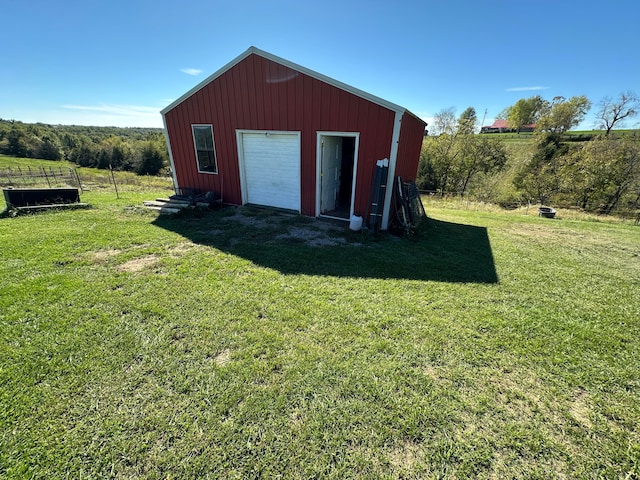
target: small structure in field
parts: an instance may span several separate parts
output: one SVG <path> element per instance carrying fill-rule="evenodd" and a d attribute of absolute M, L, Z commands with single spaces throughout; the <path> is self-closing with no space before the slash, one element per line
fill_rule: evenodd
<path fill-rule="evenodd" d="M 55 209 L 68 208 L 81 208 L 89 205 L 80 202 L 79 190 L 76 188 L 4 188 L 3 193 L 6 205 L 6 211 L 12 211 L 18 213 L 28 211 L 37 211 L 55 208 Z"/>
<path fill-rule="evenodd" d="M 388 183 L 398 176 L 410 181 L 416 177 L 421 146 L 426 123 L 404 108 L 284 59 L 251 47 L 177 100 L 162 110 L 176 193 L 186 195 L 212 191 L 219 195 L 225 203 L 238 205 L 253 204 L 292 210 L 307 216 L 324 216 L 348 221 L 355 214 L 366 215 L 372 204 L 372 189 L 378 160 L 388 160 Z M 378 204 L 380 225 L 383 230 L 388 227 L 393 190 L 386 187 Z"/>
<path fill-rule="evenodd" d="M 536 124 L 531 124 L 522 126 L 518 129 L 512 127 L 507 120 L 495 120 L 493 124 L 488 126 L 482 126 L 480 133 L 503 133 L 516 132 L 520 133 L 531 132 L 535 131 Z"/>
<path fill-rule="evenodd" d="M 554 208 L 542 206 L 538 208 L 538 215 L 547 218 L 555 218 L 556 213 L 558 213 L 553 209 Z"/>

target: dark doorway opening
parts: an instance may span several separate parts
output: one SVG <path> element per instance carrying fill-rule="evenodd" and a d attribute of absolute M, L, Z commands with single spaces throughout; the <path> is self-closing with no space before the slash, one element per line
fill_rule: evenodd
<path fill-rule="evenodd" d="M 352 208 L 354 184 L 354 169 L 356 157 L 356 136 L 322 135 L 320 139 L 321 145 L 321 160 L 320 201 L 320 215 L 327 217 L 349 220 Z"/>

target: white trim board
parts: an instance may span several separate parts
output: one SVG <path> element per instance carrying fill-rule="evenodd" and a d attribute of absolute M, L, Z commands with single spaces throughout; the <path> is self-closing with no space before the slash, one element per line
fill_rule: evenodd
<path fill-rule="evenodd" d="M 390 218 L 390 207 L 393 194 L 393 181 L 395 177 L 395 173 L 397 160 L 397 155 L 399 146 L 400 134 L 402 119 L 402 113 L 396 112 L 392 137 L 391 149 L 389 163 L 388 175 L 386 185 L 387 185 L 382 217 L 381 228 L 383 230 L 387 230 Z"/>
<path fill-rule="evenodd" d="M 349 217 L 354 214 L 355 192 L 358 163 L 360 132 L 348 132 L 326 131 L 316 131 L 316 196 L 315 215 L 316 217 L 325 216 L 320 214 L 321 206 L 321 184 L 322 180 L 321 176 L 322 152 L 321 140 L 323 136 L 345 137 L 354 138 L 355 140 L 354 147 L 353 174 L 351 189 L 351 200 Z"/>
<path fill-rule="evenodd" d="M 165 118 L 163 114 L 163 121 L 165 138 L 167 143 L 171 172 L 172 176 L 174 193 L 177 194 L 178 192 L 178 184 L 173 155 L 172 149 Z"/>

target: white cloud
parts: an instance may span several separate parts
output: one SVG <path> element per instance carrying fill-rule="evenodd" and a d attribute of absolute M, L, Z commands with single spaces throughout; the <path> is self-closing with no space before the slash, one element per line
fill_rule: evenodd
<path fill-rule="evenodd" d="M 529 86 L 525 87 L 517 87 L 507 88 L 506 91 L 509 92 L 531 91 L 536 91 L 549 89 L 551 87 L 541 86 Z"/>
<path fill-rule="evenodd" d="M 188 75 L 195 76 L 200 75 L 198 74 L 202 73 L 202 70 L 193 68 L 183 68 L 185 69 L 180 69 L 180 71 Z"/>
<path fill-rule="evenodd" d="M 155 107 L 132 105 L 105 104 L 93 105 L 79 105 L 67 104 L 62 106 L 62 111 L 48 113 L 55 115 L 57 119 L 55 122 L 49 122 L 42 120 L 48 123 L 55 123 L 100 126 L 133 127 L 149 127 L 160 128 L 163 126 L 159 108 Z"/>

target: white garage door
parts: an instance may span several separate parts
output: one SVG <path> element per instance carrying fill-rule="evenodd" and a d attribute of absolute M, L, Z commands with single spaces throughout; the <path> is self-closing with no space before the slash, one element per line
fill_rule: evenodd
<path fill-rule="evenodd" d="M 248 203 L 289 209 L 300 211 L 300 137 L 298 133 L 249 132 L 239 132 L 239 139 L 241 169 L 243 174 L 243 202 Z"/>

